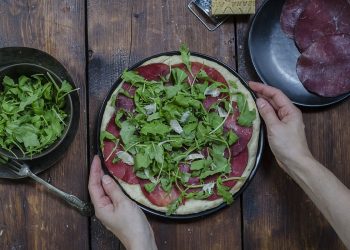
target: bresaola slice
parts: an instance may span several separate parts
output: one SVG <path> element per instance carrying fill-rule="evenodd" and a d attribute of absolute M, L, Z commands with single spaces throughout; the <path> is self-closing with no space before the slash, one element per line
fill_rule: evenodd
<path fill-rule="evenodd" d="M 248 144 L 252 135 L 253 131 L 252 127 L 244 127 L 239 125 L 237 121 L 237 119 L 239 116 L 239 111 L 237 105 L 234 101 L 233 105 L 232 105 L 235 111 L 232 115 L 229 115 L 225 122 L 224 127 L 224 131 L 229 132 L 227 131 L 231 130 L 236 133 L 236 134 L 239 138 L 237 142 L 231 146 L 231 154 L 234 156 L 238 155 L 239 153 L 243 151 L 243 150 Z"/>
<path fill-rule="evenodd" d="M 166 192 L 162 189 L 160 184 L 156 185 L 155 189 L 151 192 L 148 192 L 144 187 L 145 184 L 150 182 L 142 182 L 141 184 L 141 188 L 143 193 L 152 204 L 162 207 L 167 206 L 172 202 L 178 198 L 180 194 L 178 190 L 174 187 L 173 186 L 169 193 Z"/>
<path fill-rule="evenodd" d="M 326 97 L 334 97 L 346 93 L 350 91 L 350 44 L 350 35 L 336 35 L 323 37 L 313 44 L 299 57 L 297 65 L 297 73 L 299 78 L 305 87 L 310 91 Z"/>
<path fill-rule="evenodd" d="M 281 28 L 286 35 L 290 38 L 294 38 L 294 28 L 298 19 L 300 15 L 303 11 L 309 1 L 310 0 L 287 0 L 284 4 L 282 10 L 280 18 Z"/>
<path fill-rule="evenodd" d="M 294 32 L 295 41 L 299 49 L 302 51 L 306 50 L 312 43 L 317 41 L 320 38 L 324 36 L 338 34 L 350 34 L 350 3 L 346 0 L 310 0 L 306 6 L 304 10 L 300 15 L 298 20 L 295 26 Z"/>
<path fill-rule="evenodd" d="M 163 77 L 167 76 L 170 72 L 170 68 L 168 65 L 161 63 L 153 63 L 147 65 L 138 67 L 135 71 L 140 75 L 144 77 L 145 79 L 149 81 L 154 80 L 156 81 L 161 79 L 161 77 Z"/>

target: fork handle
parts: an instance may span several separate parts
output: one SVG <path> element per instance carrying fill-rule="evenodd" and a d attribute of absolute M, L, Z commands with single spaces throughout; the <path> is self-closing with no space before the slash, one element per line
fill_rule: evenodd
<path fill-rule="evenodd" d="M 28 176 L 47 187 L 47 188 L 59 197 L 66 201 L 69 204 L 75 208 L 84 216 L 92 216 L 94 213 L 93 207 L 92 207 L 91 203 L 85 202 L 81 200 L 77 197 L 73 195 L 69 194 L 66 193 L 50 184 L 34 174 L 30 171 L 29 170 Z"/>

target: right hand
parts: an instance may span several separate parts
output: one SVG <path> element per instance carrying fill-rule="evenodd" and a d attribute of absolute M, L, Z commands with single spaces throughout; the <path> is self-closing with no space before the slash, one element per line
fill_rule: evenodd
<path fill-rule="evenodd" d="M 279 90 L 275 88 L 259 83 L 253 82 L 249 82 L 249 85 L 259 98 L 257 100 L 257 104 L 259 112 L 265 122 L 267 129 L 269 145 L 277 160 L 280 166 L 286 170 L 287 166 L 296 161 L 299 161 L 305 157 L 312 157 L 307 142 L 304 129 L 305 125 L 304 125 L 301 111 Z"/>
<path fill-rule="evenodd" d="M 138 206 L 126 196 L 124 194 L 115 181 L 109 176 L 104 174 L 102 169 L 100 160 L 98 156 L 95 156 L 91 166 L 89 182 L 89 191 L 93 205 L 94 205 L 96 216 L 102 223 L 105 226 L 118 237 L 127 249 L 151 249 L 157 249 L 152 229 L 144 214 Z"/>

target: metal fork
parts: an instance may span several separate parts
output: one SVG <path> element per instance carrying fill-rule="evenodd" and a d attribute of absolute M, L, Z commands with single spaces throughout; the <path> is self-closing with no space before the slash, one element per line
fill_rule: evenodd
<path fill-rule="evenodd" d="M 7 159 L 6 165 L 8 168 L 10 170 L 17 175 L 23 177 L 29 177 L 42 184 L 59 197 L 66 201 L 69 204 L 75 208 L 84 216 L 92 216 L 94 213 L 93 207 L 91 203 L 85 202 L 81 200 L 77 197 L 73 195 L 64 192 L 50 184 L 45 181 L 33 173 L 31 171 L 29 167 L 26 163 L 18 161 L 11 159 Z"/>

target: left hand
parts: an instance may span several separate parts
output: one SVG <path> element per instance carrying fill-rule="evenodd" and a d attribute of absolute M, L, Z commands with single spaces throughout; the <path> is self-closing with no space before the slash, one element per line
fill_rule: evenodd
<path fill-rule="evenodd" d="M 108 230 L 112 231 L 121 241 L 127 249 L 157 249 L 152 229 L 144 214 L 138 206 L 125 195 L 115 181 L 109 176 L 104 174 L 101 167 L 101 163 L 99 157 L 95 155 L 91 168 L 88 188 L 95 211 L 96 216 Z"/>

